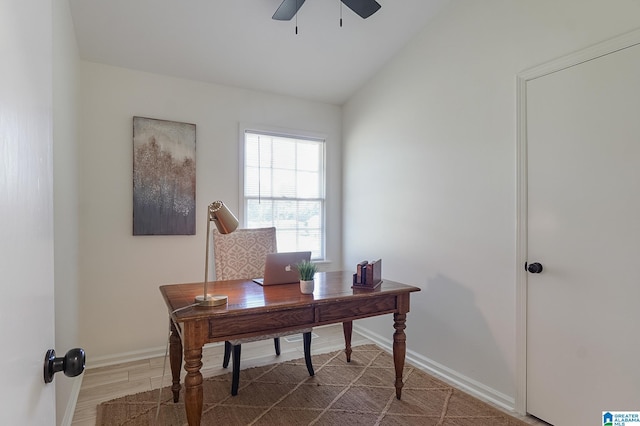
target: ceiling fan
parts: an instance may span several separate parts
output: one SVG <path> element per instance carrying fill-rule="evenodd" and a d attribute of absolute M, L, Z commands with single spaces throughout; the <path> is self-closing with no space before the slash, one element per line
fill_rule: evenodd
<path fill-rule="evenodd" d="M 372 15 L 382 7 L 376 0 L 341 0 L 344 4 L 361 17 L 365 19 Z M 302 5 L 304 4 L 305 0 L 283 0 L 282 2 L 272 17 L 275 20 L 290 20 L 295 16 Z"/>

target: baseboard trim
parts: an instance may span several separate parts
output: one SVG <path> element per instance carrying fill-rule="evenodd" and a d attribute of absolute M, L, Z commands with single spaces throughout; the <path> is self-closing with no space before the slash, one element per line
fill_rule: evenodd
<path fill-rule="evenodd" d="M 288 343 L 293 343 L 302 342 L 303 340 L 303 336 L 302 332 L 297 334 L 291 335 L 283 337 Z M 312 339 L 318 338 L 317 334 L 312 332 Z"/>
<path fill-rule="evenodd" d="M 60 426 L 71 426 L 72 424 L 75 411 L 84 375 L 85 374 L 81 374 L 74 382 L 69 396 L 69 398 L 63 419 L 62 418 Z"/>
<path fill-rule="evenodd" d="M 91 369 L 115 365 L 123 363 L 149 359 L 159 357 L 164 357 L 166 352 L 166 347 L 155 347 L 136 351 L 126 352 L 92 358 L 87 357 L 86 369 Z M 205 345 L 205 347 L 218 346 L 223 345 L 223 342 L 218 342 Z"/>
<path fill-rule="evenodd" d="M 165 351 L 165 347 L 156 347 L 137 351 L 133 351 L 96 357 L 87 357 L 86 364 L 86 370 L 114 365 L 162 356 L 164 356 Z"/>
<path fill-rule="evenodd" d="M 92 358 L 88 356 L 86 363 L 86 369 L 91 369 L 115 365 L 128 362 L 132 362 L 142 360 L 158 357 L 164 357 L 166 352 L 166 347 L 154 347 L 141 350 L 96 357 Z M 224 342 L 208 343 L 203 347 L 212 347 L 224 345 Z M 326 326 L 314 327 L 317 328 L 329 327 L 335 324 L 325 325 Z M 318 335 L 314 333 L 312 337 L 317 339 Z M 299 338 L 302 342 L 302 336 L 300 333 Z"/>
<path fill-rule="evenodd" d="M 516 413 L 515 408 L 515 399 L 477 381 L 413 351 L 407 350 L 406 359 L 414 365 L 421 369 L 466 392 L 479 399 L 492 404 L 510 413 Z M 367 329 L 354 324 L 354 330 L 365 337 L 374 342 L 379 346 L 392 353 L 392 343 L 388 337 L 382 336 Z"/>

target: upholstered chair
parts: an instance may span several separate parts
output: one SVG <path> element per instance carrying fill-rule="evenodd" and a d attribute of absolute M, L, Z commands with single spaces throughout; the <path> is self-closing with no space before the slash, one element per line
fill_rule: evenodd
<path fill-rule="evenodd" d="M 277 252 L 276 227 L 269 228 L 237 229 L 232 233 L 222 234 L 213 229 L 214 261 L 216 280 L 250 279 L 263 277 L 266 258 L 267 254 Z M 226 341 L 223 363 L 223 367 L 227 369 L 232 352 L 233 356 L 232 386 L 231 391 L 232 395 L 237 395 L 239 383 L 241 345 L 245 343 L 273 338 L 276 355 L 280 355 L 280 337 L 302 333 L 306 365 L 310 376 L 314 375 L 310 352 L 311 344 L 311 328 L 304 328 L 281 333 L 265 335 L 248 338 Z"/>

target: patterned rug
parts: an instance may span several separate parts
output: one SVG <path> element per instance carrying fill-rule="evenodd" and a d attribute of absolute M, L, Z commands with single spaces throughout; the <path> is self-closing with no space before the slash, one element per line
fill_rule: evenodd
<path fill-rule="evenodd" d="M 343 351 L 313 355 L 315 377 L 309 377 L 303 359 L 241 370 L 239 394 L 233 398 L 230 394 L 230 373 L 206 379 L 203 384 L 204 396 L 202 425 L 367 425 L 446 425 L 467 426 L 498 425 L 523 426 L 528 424 L 508 415 L 429 375 L 407 363 L 404 370 L 404 385 L 401 401 L 395 398 L 393 357 L 374 345 L 353 347 L 352 361 L 347 363 Z M 98 407 L 97 426 L 125 425 L 129 426 L 166 425 L 186 425 L 183 392 L 179 403 L 173 404 L 170 387 L 162 388 L 160 411 L 156 421 L 158 390 L 131 395 L 102 403 Z"/>

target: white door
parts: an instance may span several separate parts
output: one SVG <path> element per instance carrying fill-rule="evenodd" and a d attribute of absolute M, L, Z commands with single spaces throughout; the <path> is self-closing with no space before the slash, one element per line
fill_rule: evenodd
<path fill-rule="evenodd" d="M 38 0 L 0 0 L 0 143 L 0 338 L 3 363 L 0 393 L 0 425 L 32 425 L 43 426 L 55 424 L 54 384 L 44 385 L 43 368 L 46 350 L 53 347 L 54 335 L 52 165 L 51 93 L 52 65 L 52 18 L 50 1 Z"/>
<path fill-rule="evenodd" d="M 526 88 L 526 112 L 528 163 L 528 263 L 539 262 L 543 267 L 542 273 L 527 273 L 527 412 L 557 426 L 572 425 L 602 425 L 602 411 L 640 411 L 640 46 L 635 45 L 529 81 Z"/>

